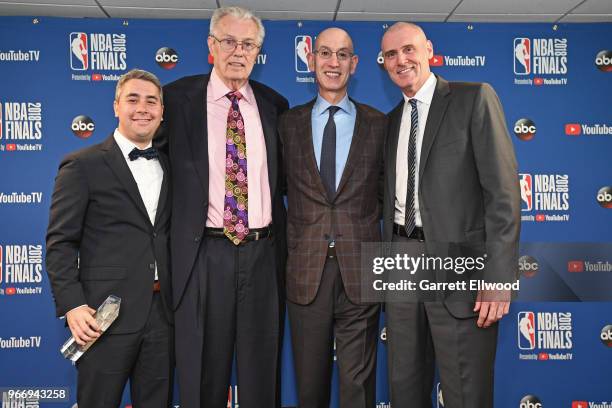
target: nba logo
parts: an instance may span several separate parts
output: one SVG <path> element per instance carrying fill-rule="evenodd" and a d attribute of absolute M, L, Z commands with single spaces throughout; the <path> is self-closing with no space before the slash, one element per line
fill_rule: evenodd
<path fill-rule="evenodd" d="M 312 40 L 311 36 L 305 35 L 300 36 L 295 36 L 295 66 L 296 72 L 301 73 L 307 73 L 311 72 L 308 67 L 307 55 L 312 52 Z"/>
<path fill-rule="evenodd" d="M 529 174 L 519 174 L 520 178 L 519 182 L 520 186 L 521 198 L 521 211 L 531 211 L 533 207 L 532 181 L 532 176 Z"/>
<path fill-rule="evenodd" d="M 0 283 L 2 282 L 3 274 L 3 255 L 2 246 L 0 246 Z"/>
<path fill-rule="evenodd" d="M 518 329 L 518 345 L 519 349 L 524 350 L 531 350 L 535 349 L 535 318 L 533 312 L 519 312 L 517 325 Z"/>
<path fill-rule="evenodd" d="M 79 71 L 83 71 L 88 69 L 88 45 L 87 34 L 82 32 L 74 32 L 70 34 L 70 55 L 71 69 Z"/>
<path fill-rule="evenodd" d="M 531 58 L 531 46 L 530 39 L 526 38 L 514 38 L 514 73 L 517 75 L 526 75 L 531 73 Z"/>

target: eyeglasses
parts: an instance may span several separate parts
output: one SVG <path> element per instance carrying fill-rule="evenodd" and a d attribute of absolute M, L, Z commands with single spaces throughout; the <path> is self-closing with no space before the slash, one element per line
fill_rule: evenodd
<path fill-rule="evenodd" d="M 228 38 L 220 39 L 216 38 L 214 35 L 210 34 L 209 37 L 211 37 L 219 43 L 222 50 L 226 52 L 231 52 L 235 50 L 239 44 L 241 45 L 243 50 L 248 53 L 252 52 L 260 48 L 260 45 L 254 42 L 248 40 L 242 41 L 238 41 L 232 38 Z"/>
<path fill-rule="evenodd" d="M 333 54 L 336 54 L 337 59 L 340 61 L 345 61 L 351 58 L 355 54 L 346 49 L 341 49 L 337 51 L 331 51 L 329 48 L 323 47 L 312 52 L 317 55 L 321 58 L 326 60 L 331 58 Z"/>

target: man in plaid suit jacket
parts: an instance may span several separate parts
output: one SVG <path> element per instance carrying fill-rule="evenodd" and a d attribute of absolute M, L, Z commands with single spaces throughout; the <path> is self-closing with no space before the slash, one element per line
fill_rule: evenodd
<path fill-rule="evenodd" d="M 319 90 L 317 98 L 304 105 L 293 108 L 281 117 L 279 128 L 287 186 L 288 208 L 288 257 L 286 285 L 300 408 L 329 407 L 334 334 L 340 378 L 340 406 L 355 408 L 373 407 L 375 398 L 376 349 L 380 306 L 360 303 L 360 256 L 362 242 L 381 241 L 380 231 L 384 133 L 386 124 L 384 115 L 377 110 L 349 99 L 347 94 L 348 80 L 355 70 L 358 60 L 353 51 L 352 40 L 344 30 L 330 27 L 319 34 L 313 52 L 308 55 L 310 70 L 315 71 Z"/>

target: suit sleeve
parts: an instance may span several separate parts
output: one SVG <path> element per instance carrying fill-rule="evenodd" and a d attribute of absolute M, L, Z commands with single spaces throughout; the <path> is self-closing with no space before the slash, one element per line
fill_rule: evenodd
<path fill-rule="evenodd" d="M 286 128 L 285 124 L 286 122 L 286 113 L 280 116 L 278 123 L 279 145 L 279 164 L 280 162 L 279 171 L 279 185 L 282 197 L 287 195 L 287 171 L 284 148 L 285 148 Z"/>
<path fill-rule="evenodd" d="M 60 165 L 52 197 L 49 222 L 46 239 L 46 266 L 56 304 L 57 317 L 65 315 L 70 310 L 81 305 L 87 304 L 79 277 L 78 258 L 83 226 L 88 204 L 88 187 L 85 175 L 81 165 L 76 157 L 68 156 Z"/>
<path fill-rule="evenodd" d="M 494 90 L 487 84 L 482 84 L 475 98 L 472 114 L 471 129 L 475 159 L 484 202 L 485 216 L 486 248 L 488 256 L 485 279 L 492 281 L 510 281 L 516 279 L 518 245 L 520 230 L 520 194 L 517 171 L 517 164 L 513 146 L 506 127 L 506 121 L 500 101 Z"/>
<path fill-rule="evenodd" d="M 382 141 L 383 141 L 382 152 L 383 152 L 382 161 L 380 165 L 380 173 L 378 179 L 378 199 L 382 209 L 384 204 L 385 186 L 385 172 L 387 148 L 388 128 L 388 120 L 386 115 L 381 118 L 382 126 L 381 124 L 383 134 Z M 381 212 L 381 218 L 383 215 Z"/>

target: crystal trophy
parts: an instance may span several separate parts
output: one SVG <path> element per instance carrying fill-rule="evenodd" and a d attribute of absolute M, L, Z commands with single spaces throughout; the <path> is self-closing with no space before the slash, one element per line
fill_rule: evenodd
<path fill-rule="evenodd" d="M 104 333 L 115 320 L 119 314 L 121 299 L 111 294 L 98 308 L 94 316 L 95 320 L 99 327 L 101 332 Z M 82 346 L 78 344 L 72 335 L 63 345 L 60 350 L 63 356 L 75 363 L 89 348 L 99 337 L 89 342 Z"/>

